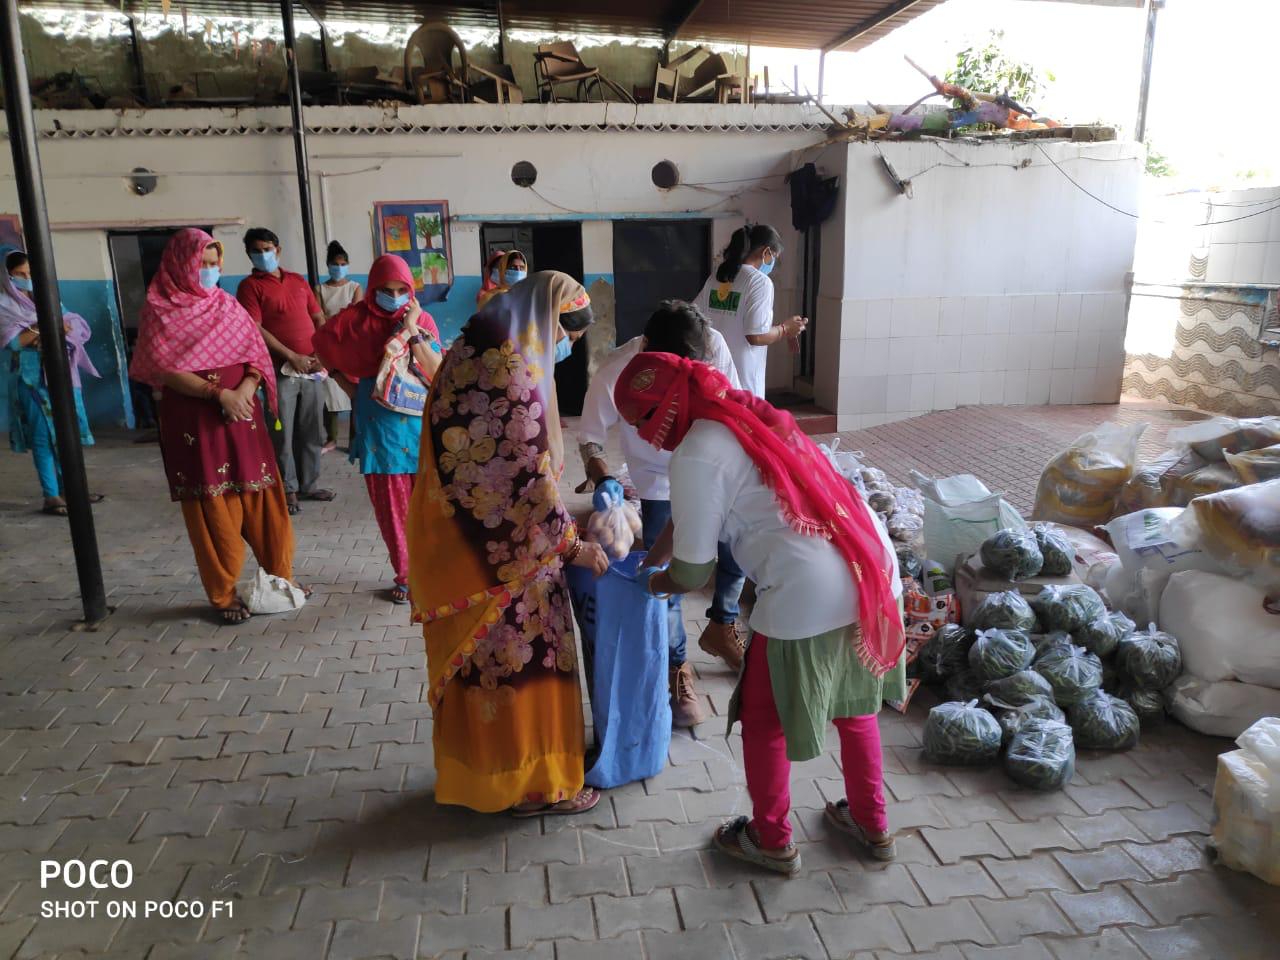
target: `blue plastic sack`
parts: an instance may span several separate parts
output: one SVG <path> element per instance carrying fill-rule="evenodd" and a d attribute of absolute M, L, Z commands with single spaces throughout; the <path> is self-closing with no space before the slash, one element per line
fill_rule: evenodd
<path fill-rule="evenodd" d="M 668 688 L 668 628 L 667 601 L 653 597 L 639 574 L 646 554 L 637 551 L 616 562 L 598 579 L 587 568 L 566 567 L 566 574 L 583 643 L 584 659 L 598 753 L 585 778 L 586 785 L 608 788 L 654 776 L 666 765 L 671 733 L 671 712 Z"/>

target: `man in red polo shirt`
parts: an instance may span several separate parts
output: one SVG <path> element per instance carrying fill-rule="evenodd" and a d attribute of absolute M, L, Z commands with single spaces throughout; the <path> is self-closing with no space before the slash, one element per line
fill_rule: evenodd
<path fill-rule="evenodd" d="M 324 315 L 306 278 L 279 267 L 280 244 L 276 234 L 264 228 L 251 228 L 244 236 L 245 249 L 254 267 L 252 274 L 240 283 L 236 297 L 258 324 L 277 367 L 279 419 L 282 429 L 271 431 L 290 513 L 298 513 L 298 500 L 333 501 L 334 491 L 318 488 L 322 447 L 326 439 L 323 423 L 325 392 L 323 381 L 313 376 L 324 371 L 313 350 L 312 335 L 324 322 Z"/>

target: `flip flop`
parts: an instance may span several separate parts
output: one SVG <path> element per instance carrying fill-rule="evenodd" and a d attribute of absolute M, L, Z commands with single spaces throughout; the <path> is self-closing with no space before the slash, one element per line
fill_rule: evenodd
<path fill-rule="evenodd" d="M 299 500 L 305 500 L 325 502 L 330 502 L 336 499 L 336 494 L 333 490 L 320 489 L 307 492 L 299 493 Z"/>
<path fill-rule="evenodd" d="M 235 605 L 227 608 L 215 608 L 218 612 L 224 624 L 228 624 L 232 625 L 242 623 L 251 618 L 252 614 L 242 600 L 237 600 Z"/>
<path fill-rule="evenodd" d="M 65 504 L 55 505 L 50 505 L 46 504 L 41 508 L 41 513 L 47 515 L 63 517 L 68 516 L 68 509 Z"/>
<path fill-rule="evenodd" d="M 790 877 L 800 873 L 801 859 L 798 849 L 792 844 L 784 848 L 788 852 L 782 856 L 763 850 L 752 837 L 748 828 L 750 822 L 745 815 L 723 824 L 714 834 L 714 844 L 717 849 L 729 856 Z"/>
<path fill-rule="evenodd" d="M 596 807 L 602 798 L 602 792 L 594 788 L 587 787 L 570 799 L 553 804 L 542 805 L 529 808 L 513 807 L 510 812 L 514 818 L 529 818 L 546 815 L 574 815 L 587 812 Z"/>
<path fill-rule="evenodd" d="M 300 507 L 297 495 L 295 494 L 286 494 L 286 500 L 287 510 L 290 516 L 297 515 L 300 511 Z"/>
<path fill-rule="evenodd" d="M 391 602 L 398 605 L 408 604 L 409 600 L 409 590 L 407 585 L 395 585 L 389 592 Z"/>
<path fill-rule="evenodd" d="M 832 827 L 850 837 L 867 849 L 873 858 L 882 862 L 893 861 L 896 856 L 896 843 L 891 834 L 879 840 L 873 840 L 863 827 L 852 818 L 847 799 L 842 799 L 834 803 L 828 802 L 825 809 L 825 818 Z"/>
<path fill-rule="evenodd" d="M 92 504 L 96 504 L 101 502 L 105 500 L 105 495 L 101 494 L 89 494 L 88 501 Z"/>

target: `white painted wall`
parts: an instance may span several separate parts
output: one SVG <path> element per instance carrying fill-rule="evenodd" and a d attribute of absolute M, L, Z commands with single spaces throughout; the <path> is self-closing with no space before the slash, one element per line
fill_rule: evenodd
<path fill-rule="evenodd" d="M 1125 281 L 1133 260 L 1135 222 L 1088 196 L 1050 163 L 1050 157 L 1085 189 L 1122 210 L 1136 211 L 1142 148 L 1130 143 L 1075 144 L 1068 141 L 996 144 L 922 143 L 854 144 L 823 150 L 821 162 L 835 166 L 843 160 L 843 224 L 836 218 L 824 229 L 822 305 L 819 321 L 819 402 L 836 410 L 841 430 L 859 428 L 960 405 L 1116 402 L 1123 366 Z M 882 153 L 901 178 L 912 180 L 912 196 L 900 195 L 881 166 Z"/>

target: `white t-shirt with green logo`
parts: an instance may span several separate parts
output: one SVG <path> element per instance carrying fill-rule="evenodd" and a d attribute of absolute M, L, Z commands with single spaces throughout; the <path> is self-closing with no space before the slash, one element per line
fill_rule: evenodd
<path fill-rule="evenodd" d="M 725 338 L 744 389 L 762 399 L 765 394 L 767 347 L 753 345 L 747 341 L 746 336 L 768 333 L 773 325 L 774 286 L 768 277 L 751 265 L 743 265 L 732 283 L 721 283 L 713 273 L 694 302 L 712 324 Z"/>

